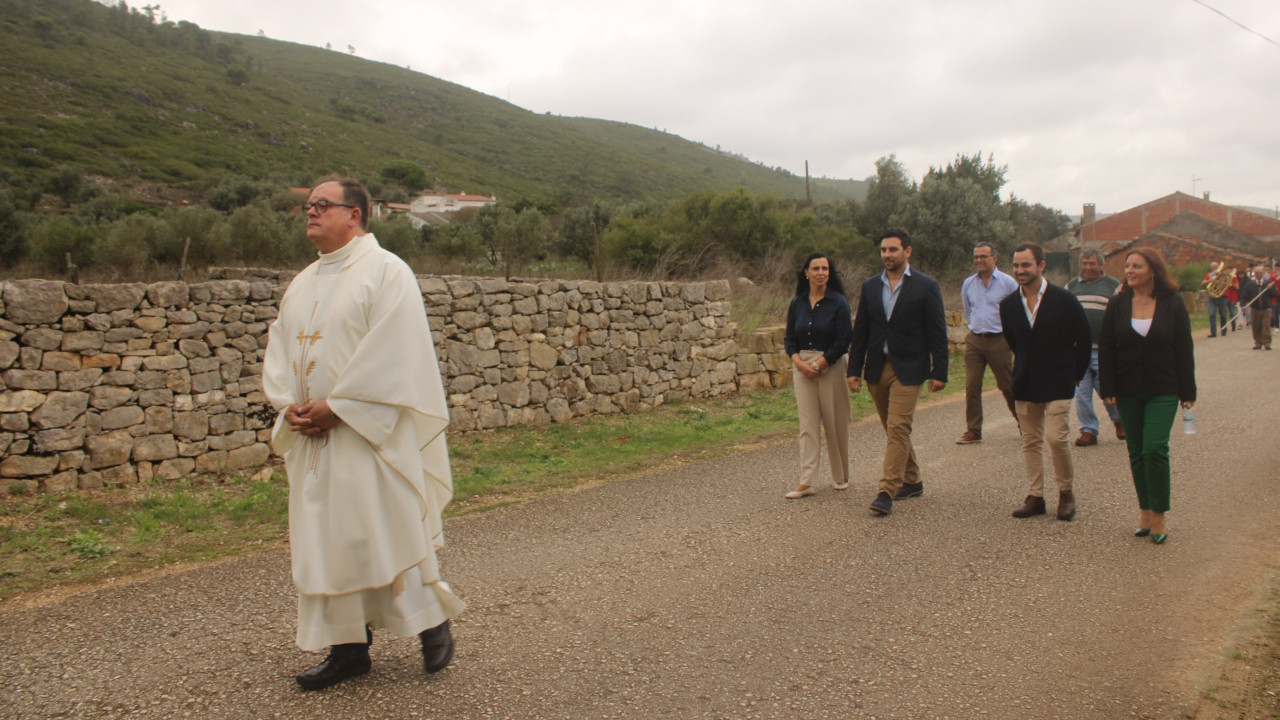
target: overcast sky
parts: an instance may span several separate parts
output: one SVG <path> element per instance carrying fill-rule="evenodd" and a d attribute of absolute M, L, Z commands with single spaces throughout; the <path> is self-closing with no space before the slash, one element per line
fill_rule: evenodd
<path fill-rule="evenodd" d="M 811 0 L 795 3 L 755 0 L 475 0 L 465 3 L 430 0 L 307 0 L 159 0 L 168 19 L 193 21 L 205 29 L 252 34 L 344 51 L 352 45 L 358 56 L 402 66 L 475 89 L 538 113 L 603 118 L 656 128 L 802 174 L 807 159 L 813 176 L 864 178 L 874 174 L 874 160 L 894 152 L 915 179 L 961 152 L 991 154 L 1008 168 L 1006 192 L 1078 215 L 1084 202 L 1095 202 L 1100 213 L 1114 212 L 1176 191 L 1204 193 L 1219 202 L 1275 208 L 1280 200 L 1280 2 L 1269 0 L 1184 0 Z"/>

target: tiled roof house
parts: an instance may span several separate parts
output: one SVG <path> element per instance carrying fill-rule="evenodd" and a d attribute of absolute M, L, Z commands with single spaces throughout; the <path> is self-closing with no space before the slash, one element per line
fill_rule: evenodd
<path fill-rule="evenodd" d="M 1072 268 L 1078 268 L 1078 251 L 1090 247 L 1100 249 L 1107 260 L 1106 267 L 1108 274 L 1118 277 L 1123 275 L 1124 251 L 1133 246 L 1153 246 L 1159 248 L 1167 261 L 1173 265 L 1224 260 L 1234 265 L 1263 261 L 1280 254 L 1280 219 L 1211 201 L 1207 193 L 1201 199 L 1179 191 L 1169 195 L 1106 217 L 1097 218 L 1094 204 L 1085 204 L 1078 242 L 1072 250 Z"/>

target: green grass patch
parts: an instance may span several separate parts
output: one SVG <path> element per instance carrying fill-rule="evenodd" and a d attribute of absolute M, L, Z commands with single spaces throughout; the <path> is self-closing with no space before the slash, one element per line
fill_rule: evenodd
<path fill-rule="evenodd" d="M 0 567 L 0 600 L 24 592 L 56 586 L 97 581 L 175 564 L 245 554 L 266 546 L 280 548 L 287 533 L 287 482 L 279 471 L 266 479 L 251 482 L 237 477 L 225 483 L 182 481 L 66 494 L 27 493 L 0 497 Z"/>
<path fill-rule="evenodd" d="M 242 477 L 190 479 L 61 495 L 26 492 L 0 496 L 0 601 L 25 592 L 134 574 L 178 563 L 199 562 L 286 546 L 289 487 L 282 471 L 252 482 Z M 788 388 L 704 400 L 671 402 L 650 412 L 585 418 L 546 427 L 515 427 L 450 437 L 456 498 L 446 515 L 466 513 L 629 476 L 669 464 L 706 459 L 763 443 L 793 439 L 798 425 L 794 395 Z M 924 393 L 922 402 L 963 391 L 963 367 L 959 353 L 952 357 L 951 381 L 941 394 Z M 851 397 L 854 419 L 871 416 L 875 410 L 866 390 Z"/>

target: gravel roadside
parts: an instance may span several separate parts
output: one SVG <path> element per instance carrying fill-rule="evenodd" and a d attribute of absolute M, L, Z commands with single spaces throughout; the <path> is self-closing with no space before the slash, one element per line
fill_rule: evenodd
<path fill-rule="evenodd" d="M 996 393 L 987 395 L 988 422 L 981 445 L 955 446 L 965 411 L 960 397 L 918 411 L 915 434 L 927 491 L 880 520 L 868 512 L 884 442 L 878 423 L 862 423 L 853 432 L 854 487 L 785 502 L 797 468 L 793 443 L 771 445 L 447 522 L 443 571 L 471 608 L 454 626 L 459 649 L 453 667 L 432 678 L 422 675 L 415 641 L 376 635 L 371 674 L 320 693 L 301 693 L 291 675 L 319 659 L 292 645 L 295 603 L 286 554 L 277 552 L 96 590 L 0 613 L 0 717 L 737 718 L 972 718 L 1161 718 L 1190 716 L 1233 628 L 1277 567 L 1280 531 L 1270 508 L 1280 499 L 1269 392 L 1275 388 L 1276 355 L 1250 352 L 1244 334 L 1197 342 L 1200 434 L 1173 438 L 1175 483 L 1168 544 L 1160 546 L 1130 536 L 1136 512 L 1124 448 L 1113 436 L 1076 452 L 1079 516 L 1071 523 L 1008 516 L 1026 493 L 1019 441 Z"/>

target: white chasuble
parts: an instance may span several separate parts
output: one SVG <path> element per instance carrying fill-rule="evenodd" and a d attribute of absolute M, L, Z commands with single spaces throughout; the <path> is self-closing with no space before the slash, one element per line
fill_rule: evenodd
<path fill-rule="evenodd" d="M 317 260 L 293 280 L 281 301 L 279 315 L 270 329 L 263 379 L 265 395 L 280 414 L 272 432 L 273 447 L 284 457 L 290 485 L 289 518 L 293 579 L 301 594 L 299 644 L 308 650 L 342 642 L 362 642 L 365 621 L 407 636 L 457 615 L 465 607 L 439 578 L 435 550 L 444 544 L 441 515 L 453 492 L 444 431 L 448 424 L 447 406 L 419 286 L 410 268 L 367 233 Z M 306 437 L 294 432 L 284 418 L 284 408 L 324 399 L 342 422 L 323 437 Z"/>

